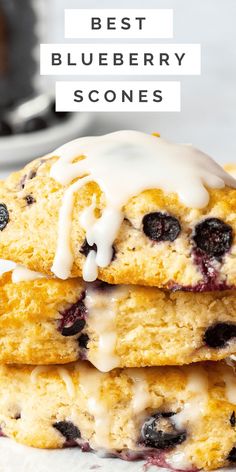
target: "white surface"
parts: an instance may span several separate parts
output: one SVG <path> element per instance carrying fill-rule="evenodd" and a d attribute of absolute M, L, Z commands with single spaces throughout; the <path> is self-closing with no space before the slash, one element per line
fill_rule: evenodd
<path fill-rule="evenodd" d="M 117 459 L 102 459 L 91 453 L 83 453 L 77 448 L 67 449 L 56 451 L 55 450 L 49 451 L 34 449 L 19 445 L 8 439 L 0 438 L 0 472 L 89 472 L 93 470 L 97 470 L 103 472 L 111 472 L 115 470 L 117 472 L 144 472 L 144 462 L 128 462 Z M 152 468 L 148 468 L 148 472 L 165 472 L 167 469 Z"/>
<path fill-rule="evenodd" d="M 5 438 L 0 438 L 0 472 L 90 472 L 94 470 L 101 472 L 145 472 L 145 466 L 145 462 L 141 461 L 137 462 L 128 462 L 117 459 L 103 459 L 91 453 L 82 453 L 78 448 L 59 450 L 60 451 L 53 450 L 49 451 L 30 448 L 23 446 Z M 156 467 L 149 467 L 146 472 L 167 472 L 167 469 Z M 235 472 L 235 467 L 222 470 L 222 472 Z M 221 472 L 219 468 L 217 472 Z"/>

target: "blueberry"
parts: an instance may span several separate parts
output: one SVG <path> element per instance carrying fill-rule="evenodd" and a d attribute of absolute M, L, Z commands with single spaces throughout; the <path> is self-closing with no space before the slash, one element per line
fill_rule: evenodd
<path fill-rule="evenodd" d="M 9 213 L 7 207 L 4 203 L 0 203 L 0 231 L 2 231 L 7 225 L 9 221 Z"/>
<path fill-rule="evenodd" d="M 141 441 L 145 446 L 164 450 L 175 446 L 182 443 L 186 440 L 186 431 L 177 431 L 173 423 L 170 418 L 175 415 L 173 413 L 159 413 L 149 418 L 143 425 L 141 431 Z"/>
<path fill-rule="evenodd" d="M 21 419 L 21 414 L 19 413 L 17 413 L 14 417 L 15 420 Z"/>
<path fill-rule="evenodd" d="M 27 205 L 31 205 L 36 202 L 36 201 L 32 195 L 28 195 L 24 197 L 25 201 L 26 201 Z"/>
<path fill-rule="evenodd" d="M 232 427 L 235 427 L 236 425 L 236 420 L 235 411 L 233 411 L 230 418 L 230 423 Z"/>
<path fill-rule="evenodd" d="M 235 324 L 225 323 L 217 323 L 207 329 L 204 335 L 204 341 L 206 345 L 212 348 L 220 348 L 225 347 L 225 346 L 229 340 L 235 337 L 236 337 L 236 326 Z"/>
<path fill-rule="evenodd" d="M 79 346 L 84 349 L 88 349 L 89 336 L 86 334 L 81 334 L 78 341 L 79 342 Z"/>
<path fill-rule="evenodd" d="M 93 250 L 93 251 L 97 252 L 97 246 L 98 245 L 94 244 L 92 246 L 88 244 L 87 240 L 85 239 L 81 247 L 79 252 L 85 256 L 86 257 L 88 256 L 89 252 Z M 112 246 L 113 251 L 112 260 L 113 262 L 116 257 L 116 250 L 114 246 Z"/>
<path fill-rule="evenodd" d="M 77 426 L 76 426 L 71 422 L 64 421 L 60 421 L 53 424 L 53 427 L 59 431 L 65 438 L 68 441 L 80 438 L 81 436 L 80 430 L 79 430 Z"/>
<path fill-rule="evenodd" d="M 80 249 L 80 253 L 84 255 L 86 257 L 87 257 L 90 251 L 94 250 L 95 252 L 97 251 L 97 247 L 96 244 L 93 244 L 91 247 L 88 243 L 86 239 L 85 240 L 82 245 Z"/>
<path fill-rule="evenodd" d="M 9 124 L 3 120 L 0 120 L 0 136 L 8 136 L 12 134 L 12 130 Z"/>
<path fill-rule="evenodd" d="M 31 118 L 27 121 L 25 123 L 22 131 L 25 133 L 29 133 L 41 130 L 46 129 L 48 125 L 44 118 L 42 118 L 38 116 L 38 117 Z"/>
<path fill-rule="evenodd" d="M 227 458 L 228 461 L 235 463 L 236 461 L 236 447 L 233 447 L 230 452 Z"/>
<path fill-rule="evenodd" d="M 86 321 L 85 319 L 87 311 L 85 306 L 83 302 L 84 294 L 81 299 L 67 309 L 59 313 L 62 315 L 62 319 L 60 321 L 59 330 L 63 336 L 72 336 L 77 334 L 85 328 Z"/>
<path fill-rule="evenodd" d="M 97 279 L 96 281 L 92 282 L 87 284 L 88 287 L 99 292 L 106 292 L 110 290 L 113 290 L 116 286 L 113 285 L 103 281 Z"/>
<path fill-rule="evenodd" d="M 225 223 L 221 220 L 217 218 L 208 218 L 196 226 L 194 235 L 193 239 L 197 247 L 203 251 L 210 256 L 216 257 L 220 257 L 224 255 L 230 248 L 232 244 L 233 240 L 233 232 L 231 226 Z"/>
<path fill-rule="evenodd" d="M 170 215 L 158 212 L 153 212 L 144 216 L 142 221 L 143 225 L 143 230 L 146 236 L 148 236 L 151 240 L 160 242 L 161 241 L 169 241 L 173 242 L 179 235 L 181 230 L 181 227 L 178 219 Z"/>

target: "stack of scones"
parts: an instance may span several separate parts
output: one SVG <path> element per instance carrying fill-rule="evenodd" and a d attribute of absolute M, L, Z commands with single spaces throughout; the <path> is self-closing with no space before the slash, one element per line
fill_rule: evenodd
<path fill-rule="evenodd" d="M 231 166 L 225 171 L 208 156 L 189 145 L 174 144 L 154 135 L 133 131 L 121 131 L 104 136 L 80 138 L 65 145 L 43 158 L 33 161 L 23 169 L 10 175 L 0 187 L 0 434 L 26 445 L 39 448 L 59 448 L 77 446 L 84 451 L 94 451 L 105 456 L 133 460 L 145 459 L 147 463 L 180 471 L 210 470 L 236 463 L 236 377 L 234 365 L 236 358 L 236 192 L 235 167 Z"/>

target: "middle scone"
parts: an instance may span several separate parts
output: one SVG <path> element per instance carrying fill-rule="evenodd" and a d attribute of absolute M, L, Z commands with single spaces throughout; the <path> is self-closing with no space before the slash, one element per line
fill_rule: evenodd
<path fill-rule="evenodd" d="M 0 279 L 0 363 L 49 364 L 64 364 L 81 359 L 87 359 L 101 371 L 105 372 L 117 367 L 137 367 L 167 365 L 179 365 L 208 360 L 219 360 L 236 353 L 236 290 L 206 293 L 169 292 L 155 288 L 122 285 L 112 286 L 99 281 L 88 284 L 79 279 L 70 279 L 63 281 L 56 279 L 41 278 L 16 283 L 12 281 L 12 272 L 7 272 Z"/>

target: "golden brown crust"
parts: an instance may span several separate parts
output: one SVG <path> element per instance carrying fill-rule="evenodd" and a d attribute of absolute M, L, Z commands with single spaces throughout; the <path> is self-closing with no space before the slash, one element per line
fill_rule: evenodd
<path fill-rule="evenodd" d="M 99 270 L 99 278 L 110 283 L 129 283 L 165 287 L 181 286 L 194 287 L 199 290 L 209 289 L 206 279 L 193 257 L 193 243 L 192 236 L 196 225 L 206 217 L 216 217 L 231 225 L 234 233 L 234 239 L 232 248 L 223 258 L 221 262 L 215 260 L 210 262 L 216 274 L 216 280 L 211 285 L 211 290 L 218 287 L 236 285 L 235 248 L 236 220 L 236 190 L 227 188 L 219 190 L 210 190 L 210 203 L 203 210 L 191 210 L 182 205 L 175 194 L 165 194 L 159 190 L 149 190 L 130 200 L 124 208 L 125 218 L 115 243 L 116 257 L 107 268 Z M 11 259 L 14 253 L 14 260 L 23 264 L 30 268 L 49 274 L 55 254 L 57 239 L 58 214 L 65 188 L 60 185 L 49 176 L 50 168 L 56 158 L 45 160 L 35 160 L 22 170 L 10 176 L 1 192 L 1 201 L 7 205 L 10 215 L 10 221 L 6 227 L 0 234 L 0 253 L 2 258 Z M 84 208 L 91 203 L 92 195 L 96 194 L 99 209 L 104 206 L 103 196 L 95 183 L 89 183 L 76 194 L 74 207 L 71 240 L 75 262 L 71 276 L 81 276 L 82 268 L 85 258 L 80 252 L 85 236 L 84 232 L 79 224 L 79 215 Z M 166 212 L 179 219 L 182 229 L 180 236 L 173 242 L 154 243 L 142 232 L 142 219 L 144 215 L 154 211 Z M 34 198 L 35 203 L 27 206 L 25 198 L 28 194 Z M 24 188 L 20 190 L 23 184 Z"/>
<path fill-rule="evenodd" d="M 111 328 L 115 336 L 114 349 L 109 355 L 116 358 L 115 364 L 119 367 L 139 367 L 161 365 L 179 365 L 208 360 L 219 360 L 236 353 L 236 339 L 233 335 L 236 322 L 236 291 L 196 294 L 182 292 L 172 293 L 153 288 L 136 286 L 106 287 L 86 284 L 80 279 L 72 279 L 65 281 L 54 279 L 41 279 L 33 281 L 15 283 L 11 282 L 11 274 L 7 273 L 0 280 L 0 363 L 49 364 L 55 363 L 64 364 L 77 360 L 81 354 L 99 368 L 103 368 L 102 364 L 98 363 L 99 353 L 100 326 L 112 307 L 113 321 L 112 328 L 108 326 L 103 328 L 103 334 L 108 334 Z M 82 299 L 82 307 L 86 308 L 88 301 L 86 291 L 93 300 L 93 312 L 88 306 L 85 318 L 86 324 L 74 334 L 64 336 L 60 328 L 63 315 L 68 308 L 76 309 L 76 303 Z M 221 347 L 210 347 L 206 345 L 204 338 L 206 331 L 219 323 L 226 323 L 233 326 L 232 337 Z M 82 333 L 90 336 L 86 349 L 79 346 L 79 339 Z M 101 311 L 103 318 L 100 323 Z M 77 312 L 78 317 L 82 314 Z"/>
<path fill-rule="evenodd" d="M 234 376 L 232 368 L 222 364 L 215 363 L 178 368 L 172 367 L 117 371 L 107 374 L 99 374 L 91 367 L 84 365 L 69 365 L 66 370 L 71 386 L 67 388 L 65 380 L 56 367 L 35 372 L 33 367 L 0 367 L 0 385 L 1 389 L 0 406 L 0 421 L 3 433 L 21 443 L 35 447 L 46 448 L 61 448 L 65 442 L 65 438 L 54 426 L 60 422 L 69 422 L 78 428 L 81 436 L 77 441 L 90 444 L 95 449 L 104 448 L 100 430 L 97 436 L 94 415 L 97 419 L 99 405 L 103 410 L 103 441 L 107 441 L 106 450 L 130 450 L 138 452 L 145 450 L 143 444 L 139 445 L 141 427 L 145 420 L 154 414 L 166 412 L 178 413 L 186 409 L 189 402 L 194 410 L 186 410 L 186 416 L 181 425 L 181 430 L 186 432 L 186 437 L 181 444 L 163 451 L 156 451 L 157 457 L 160 452 L 167 462 L 173 460 L 172 453 L 182 453 L 190 468 L 209 470 L 229 465 L 228 457 L 236 443 L 236 432 L 233 417 L 235 406 L 228 399 L 229 382 Z M 139 382 L 145 381 L 147 400 L 139 414 L 134 413 L 132 401 L 135 389 L 134 375 L 139 375 Z M 89 382 L 96 382 L 97 387 L 94 393 L 97 409 L 93 415 L 89 412 L 87 387 Z M 170 418 L 172 422 L 176 422 L 175 415 Z"/>

